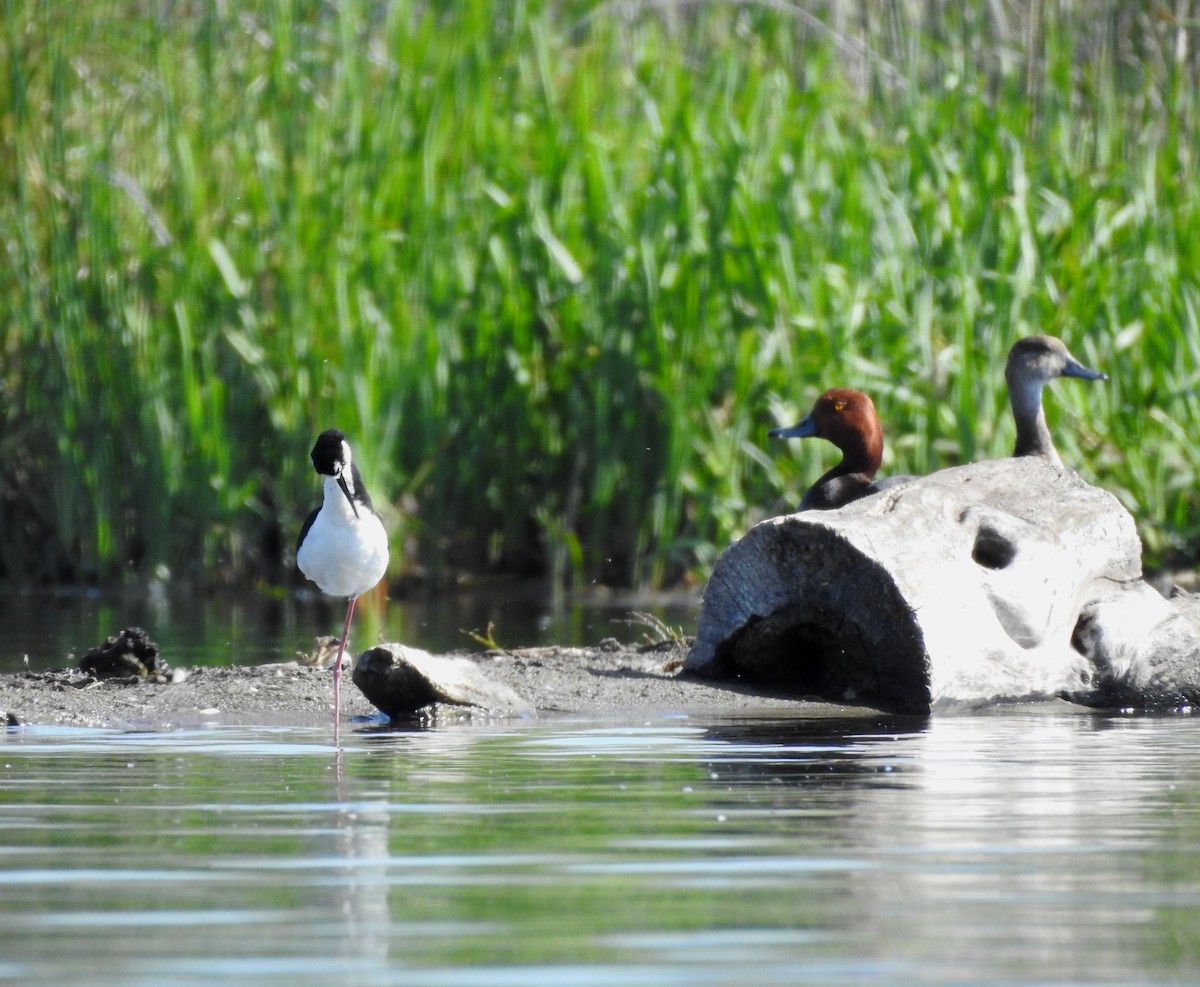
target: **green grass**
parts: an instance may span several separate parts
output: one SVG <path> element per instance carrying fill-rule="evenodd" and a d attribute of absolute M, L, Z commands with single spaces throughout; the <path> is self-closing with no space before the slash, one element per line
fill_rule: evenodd
<path fill-rule="evenodd" d="M 318 430 L 336 424 L 348 433 L 398 546 L 392 576 L 420 567 L 436 579 L 477 570 L 550 571 L 561 581 L 657 584 L 703 575 L 717 553 L 756 519 L 791 504 L 836 455 L 824 442 L 768 444 L 766 429 L 799 416 L 825 386 L 856 386 L 874 395 L 888 434 L 887 472 L 920 472 L 1008 452 L 1013 438 L 1001 368 L 1012 340 L 1034 331 L 1057 334 L 1111 382 L 1054 384 L 1047 407 L 1063 458 L 1134 511 L 1152 563 L 1191 561 L 1200 551 L 1197 438 L 1200 433 L 1200 254 L 1196 108 L 1198 23 L 1174 23 L 1161 4 L 770 3 L 390 2 L 194 4 L 4 0 L 0 104 L 0 227 L 7 263 L 0 265 L 0 565 L 9 580 L 113 579 L 171 573 L 201 580 L 286 579 L 293 535 L 319 492 L 306 455 Z"/>

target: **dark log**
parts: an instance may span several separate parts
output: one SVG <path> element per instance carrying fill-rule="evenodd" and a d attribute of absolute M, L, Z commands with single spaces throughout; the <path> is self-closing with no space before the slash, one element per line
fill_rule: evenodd
<path fill-rule="evenodd" d="M 1033 458 L 989 461 L 941 471 L 832 511 L 811 511 L 764 520 L 720 556 L 706 591 L 696 638 L 684 670 L 705 676 L 749 678 L 805 695 L 922 713 L 940 705 L 1057 696 L 1093 703 L 1132 705 L 1190 702 L 1200 694 L 1200 625 L 1191 612 L 1161 597 L 1142 580 L 1140 545 L 1133 519 L 1115 498 L 1068 471 Z"/>
<path fill-rule="evenodd" d="M 383 644 L 362 653 L 354 667 L 351 679 L 374 706 L 393 719 L 403 718 L 436 703 L 476 707 L 499 712 L 519 713 L 529 711 L 529 704 L 507 686 L 490 678 L 477 665 L 468 659 L 432 655 L 424 651 L 398 644 Z"/>

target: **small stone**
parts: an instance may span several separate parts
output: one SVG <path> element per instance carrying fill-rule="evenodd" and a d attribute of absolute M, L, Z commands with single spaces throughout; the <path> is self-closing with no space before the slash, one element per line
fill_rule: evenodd
<path fill-rule="evenodd" d="M 335 660 L 341 643 L 340 638 L 326 635 L 317 637 L 314 642 L 314 647 L 312 653 L 296 652 L 296 660 L 300 665 L 324 668 L 330 668 Z"/>

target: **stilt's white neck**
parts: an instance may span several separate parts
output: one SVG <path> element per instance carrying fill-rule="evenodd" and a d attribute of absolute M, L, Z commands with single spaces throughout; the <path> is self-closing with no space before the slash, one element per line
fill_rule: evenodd
<path fill-rule="evenodd" d="M 344 492 L 337 478 L 326 476 L 324 480 L 323 494 L 324 498 L 322 511 L 331 512 L 330 520 L 337 519 L 349 524 L 361 517 L 365 510 L 365 506 L 360 505 L 357 512 Z M 349 491 L 353 495 L 355 491 L 352 477 L 349 470 L 344 470 L 342 476 L 346 483 Z"/>

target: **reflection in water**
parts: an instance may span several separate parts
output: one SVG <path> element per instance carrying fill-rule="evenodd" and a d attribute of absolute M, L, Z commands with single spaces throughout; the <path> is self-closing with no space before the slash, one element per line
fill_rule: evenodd
<path fill-rule="evenodd" d="M 895 942 L 918 942 L 934 924 L 955 930 L 939 948 L 939 962 L 969 969 L 983 956 L 996 956 L 1022 977 L 1050 969 L 1067 980 L 1096 978 L 1099 970 L 1157 965 L 1175 945 L 1150 904 L 1161 895 L 1147 868 L 1156 853 L 1171 851 L 1180 836 L 1172 804 L 1181 784 L 1194 794 L 1200 786 L 1200 768 L 1194 755 L 1181 764 L 1174 759 L 1179 743 L 1194 747 L 1197 724 L 1183 717 L 1137 723 L 1076 713 L 1025 717 L 1019 737 L 1004 730 L 981 741 L 979 724 L 966 717 L 933 721 L 916 751 L 919 799 L 904 799 L 903 840 L 874 826 L 874 852 L 888 859 L 899 899 L 924 902 L 923 912 L 870 905 L 879 898 L 865 893 L 862 913 L 869 923 L 886 923 Z M 1187 822 L 1188 859 L 1177 873 L 1197 876 L 1198 816 Z"/>
<path fill-rule="evenodd" d="M 0 653 L 0 672 L 20 670 L 25 655 L 33 669 L 59 668 L 74 662 L 82 653 L 127 626 L 142 626 L 160 647 L 164 657 L 172 665 L 215 664 L 256 664 L 293 659 L 297 651 L 311 651 L 315 636 L 341 633 L 338 603 L 310 589 L 284 595 L 272 590 L 202 595 L 159 589 L 153 592 L 126 591 L 102 594 L 94 590 L 0 591 L 0 624 L 5 630 Z M 699 599 L 686 595 L 624 596 L 608 593 L 554 594 L 543 584 L 519 584 L 382 602 L 369 595 L 360 600 L 355 622 L 355 637 L 362 646 L 389 639 L 434 652 L 483 649 L 472 633 L 485 637 L 490 624 L 495 640 L 505 647 L 594 645 L 606 637 L 640 642 L 648 630 L 630 617 L 633 612 L 650 612 L 671 626 L 691 630 L 695 624 Z"/>
<path fill-rule="evenodd" d="M 0 855 L 6 870 L 0 909 L 0 976 L 27 983 L 178 984 L 687 984 L 1059 982 L 1172 982 L 1189 978 L 1199 960 L 1194 931 L 1200 900 L 1200 733 L 1190 716 L 1124 718 L 1049 706 L 963 717 L 694 722 L 680 717 L 634 721 L 478 722 L 348 734 L 340 764 L 320 731 L 215 729 L 157 736 L 60 730 L 11 732 L 0 741 Z"/>
<path fill-rule="evenodd" d="M 965 978 L 989 964 L 1022 977 L 1090 978 L 1131 965 L 1131 978 L 1179 955 L 1182 939 L 1189 968 L 1200 959 L 1200 941 L 1181 931 L 1200 911 L 1200 897 L 1191 890 L 1200 874 L 1200 746 L 1196 723 L 1185 717 L 1139 720 L 1100 716 L 1077 709 L 1050 707 L 1015 717 L 937 717 L 921 728 L 879 721 L 869 731 L 820 736 L 820 724 L 807 723 L 787 730 L 783 745 L 777 732 L 750 724 L 715 730 L 712 735 L 736 738 L 717 778 L 736 780 L 719 800 L 731 822 L 745 817 L 745 789 L 778 784 L 807 794 L 799 841 L 812 838 L 811 812 L 819 808 L 823 821 L 817 841 L 852 856 L 858 873 L 843 888 L 850 897 L 843 928 L 878 959 L 905 959 L 917 971 L 931 964 Z M 779 808 L 793 803 L 786 793 L 772 803 Z"/>

